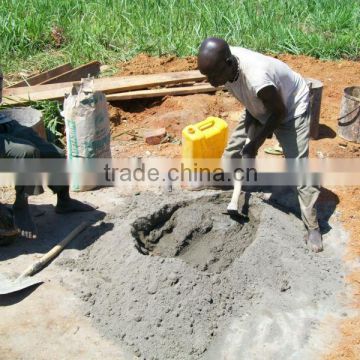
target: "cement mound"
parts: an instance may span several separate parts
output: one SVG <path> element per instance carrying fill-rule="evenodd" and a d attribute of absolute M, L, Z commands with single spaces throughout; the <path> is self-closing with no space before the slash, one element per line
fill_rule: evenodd
<path fill-rule="evenodd" d="M 235 221 L 218 209 L 225 203 L 223 198 L 205 197 L 200 199 L 171 205 L 166 205 L 154 213 L 142 218 L 137 219 L 132 225 L 132 235 L 136 241 L 136 245 L 140 253 L 166 257 L 180 258 L 198 270 L 206 271 L 212 273 L 220 273 L 229 267 L 235 259 L 239 257 L 254 240 L 258 223 L 253 213 L 260 210 L 256 206 L 251 211 L 248 219 Z"/>
<path fill-rule="evenodd" d="M 301 319 L 296 325 L 287 323 L 286 332 L 279 330 L 279 325 L 265 327 L 262 312 L 266 309 L 265 324 L 269 323 L 269 313 L 276 322 L 279 314 L 306 313 L 307 307 L 311 306 L 313 312 L 305 318 L 313 326 L 318 321 L 313 308 L 329 309 L 336 308 L 335 294 L 342 288 L 342 269 L 339 261 L 326 253 L 314 255 L 306 249 L 303 238 L 305 233 L 302 222 L 294 216 L 280 211 L 265 203 L 255 196 L 250 197 L 249 222 L 237 222 L 223 214 L 231 194 L 207 191 L 195 193 L 179 192 L 160 195 L 145 193 L 133 197 L 126 207 L 119 208 L 107 217 L 105 221 L 114 223 L 114 228 L 82 253 L 76 264 L 86 280 L 78 291 L 79 295 L 84 300 L 85 314 L 90 317 L 106 336 L 119 342 L 141 359 L 179 359 L 223 358 L 225 340 L 221 341 L 223 334 L 230 330 L 235 318 L 239 320 L 238 331 L 248 331 L 239 347 L 248 359 L 250 349 L 253 359 L 264 358 L 256 356 L 257 346 L 264 351 L 266 341 L 276 342 L 273 358 L 288 359 L 295 352 L 299 353 L 308 346 L 311 335 L 308 327 L 302 326 Z M 286 315 L 285 320 L 295 318 Z M 287 341 L 290 336 L 292 346 Z M 264 329 L 270 333 L 264 334 Z"/>

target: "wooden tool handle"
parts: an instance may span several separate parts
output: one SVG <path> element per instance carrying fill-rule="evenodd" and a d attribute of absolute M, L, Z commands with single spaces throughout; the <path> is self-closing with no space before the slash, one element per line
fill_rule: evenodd
<path fill-rule="evenodd" d="M 50 251 L 45 254 L 36 262 L 30 266 L 21 274 L 19 278 L 22 278 L 27 276 L 31 276 L 40 270 L 51 260 L 55 257 L 65 248 L 67 244 L 71 241 L 89 225 L 89 223 L 85 221 L 78 226 L 58 244 L 53 247 Z"/>

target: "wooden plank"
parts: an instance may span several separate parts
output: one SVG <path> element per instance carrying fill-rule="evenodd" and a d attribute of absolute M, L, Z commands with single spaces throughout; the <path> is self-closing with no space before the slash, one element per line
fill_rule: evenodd
<path fill-rule="evenodd" d="M 80 81 L 82 77 L 83 78 L 85 78 L 89 76 L 87 75 L 93 76 L 97 76 L 100 72 L 100 64 L 98 61 L 94 61 L 89 63 L 70 70 L 66 72 L 53 77 L 42 82 L 41 85 L 59 83 L 74 81 Z"/>
<path fill-rule="evenodd" d="M 107 101 L 117 101 L 134 99 L 147 98 L 161 97 L 165 96 L 186 95 L 200 93 L 205 93 L 214 92 L 221 89 L 222 91 L 223 87 L 214 87 L 207 83 L 202 84 L 182 87 L 168 88 L 145 90 L 125 92 L 116 94 L 110 94 L 106 95 Z"/>
<path fill-rule="evenodd" d="M 69 62 L 60 66 L 41 73 L 30 77 L 27 79 L 7 87 L 6 89 L 13 88 L 25 87 L 30 85 L 31 86 L 35 85 L 40 84 L 49 79 L 53 78 L 71 70 L 72 70 L 72 66 Z"/>
<path fill-rule="evenodd" d="M 107 94 L 123 92 L 127 91 L 144 89 L 169 84 L 179 84 L 191 81 L 202 81 L 206 77 L 196 70 L 188 71 L 168 73 L 119 77 L 102 78 L 94 80 L 94 87 L 96 91 L 101 91 Z M 20 88 L 14 89 L 5 89 L 3 96 L 3 104 L 15 104 L 26 103 L 30 101 L 49 100 L 59 100 L 63 99 L 65 93 L 69 93 L 73 84 L 71 81 L 66 83 L 42 85 L 24 88 L 19 92 Z"/>
<path fill-rule="evenodd" d="M 119 77 L 112 77 L 95 79 L 95 84 L 101 84 L 101 88 L 106 88 L 107 84 L 112 88 L 115 82 L 121 82 L 124 80 L 128 80 L 134 83 L 140 83 L 144 81 L 148 82 L 154 80 L 156 83 L 153 86 L 159 86 L 167 84 L 165 82 L 161 84 L 161 79 L 165 77 L 165 79 L 177 77 L 179 79 L 172 83 L 178 83 L 202 81 L 206 79 L 199 71 L 195 70 L 193 71 L 176 72 L 168 73 L 164 73 L 145 75 L 135 75 Z M 4 89 L 3 94 L 4 96 L 11 97 L 15 95 L 23 96 L 27 96 L 34 93 L 49 92 L 60 89 L 67 89 L 74 84 L 79 84 L 81 81 L 76 81 L 70 82 L 40 85 L 36 85 L 31 87 L 26 87 L 7 89 L 9 88 Z M 108 93 L 115 93 L 129 90 L 122 90 L 116 91 L 116 88 L 114 91 L 111 90 L 107 91 L 101 90 Z M 145 86 L 144 86 L 143 87 L 139 87 L 136 89 L 144 89 L 152 86 Z M 160 81 L 160 83 L 156 82 Z"/>
<path fill-rule="evenodd" d="M 37 93 L 54 91 L 54 90 L 66 88 L 66 89 L 70 87 L 74 84 L 80 83 L 80 81 L 76 81 L 72 82 L 66 82 L 50 84 L 41 85 L 37 85 L 29 87 L 13 88 L 6 88 L 3 90 L 3 94 L 9 97 L 17 95 L 21 96 L 22 95 L 31 93 Z"/>

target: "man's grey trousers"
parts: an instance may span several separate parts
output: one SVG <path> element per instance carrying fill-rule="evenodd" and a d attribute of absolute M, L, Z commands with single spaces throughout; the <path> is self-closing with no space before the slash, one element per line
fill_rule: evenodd
<path fill-rule="evenodd" d="M 279 128 L 274 131 L 275 135 L 283 149 L 283 152 L 286 158 L 307 158 L 309 153 L 310 112 L 309 109 L 306 113 L 281 125 Z M 249 132 L 249 136 L 250 140 L 257 135 L 262 126 L 249 112 L 245 110 L 239 119 L 239 123 L 232 134 L 223 155 L 223 159 L 230 159 L 241 158 L 242 150 L 245 144 L 248 135 L 244 124 L 251 124 L 255 127 L 254 131 Z M 316 210 L 314 206 L 320 193 L 319 187 L 315 186 L 298 186 L 297 189 L 302 218 L 304 223 L 308 229 L 315 229 L 319 228 Z"/>

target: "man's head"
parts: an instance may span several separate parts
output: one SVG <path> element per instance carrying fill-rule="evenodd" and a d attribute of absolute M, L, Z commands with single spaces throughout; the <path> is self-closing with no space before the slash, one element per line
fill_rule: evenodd
<path fill-rule="evenodd" d="M 213 86 L 219 86 L 224 85 L 227 81 L 231 81 L 235 78 L 237 71 L 237 63 L 233 55 L 232 55 L 228 44 L 225 40 L 217 38 L 207 38 L 202 43 L 199 50 L 198 59 L 198 67 L 201 73 L 207 76 L 209 83 Z"/>

